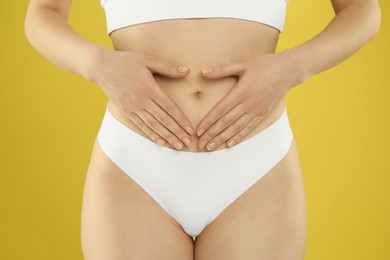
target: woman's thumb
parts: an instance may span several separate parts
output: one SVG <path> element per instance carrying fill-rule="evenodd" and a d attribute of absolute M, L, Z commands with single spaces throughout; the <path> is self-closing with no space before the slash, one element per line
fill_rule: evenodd
<path fill-rule="evenodd" d="M 232 64 L 225 64 L 217 65 L 201 69 L 202 75 L 207 78 L 214 79 L 222 78 L 230 76 L 241 76 L 245 70 L 245 68 L 244 64 L 240 63 L 236 63 Z"/>
<path fill-rule="evenodd" d="M 173 78 L 179 78 L 183 77 L 187 75 L 189 71 L 189 68 L 169 63 L 169 62 L 162 61 L 155 59 L 148 61 L 147 65 L 146 65 L 148 69 L 154 73 Z"/>

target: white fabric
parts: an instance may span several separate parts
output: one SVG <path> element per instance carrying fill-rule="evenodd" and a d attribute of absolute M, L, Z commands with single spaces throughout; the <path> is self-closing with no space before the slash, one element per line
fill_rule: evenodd
<path fill-rule="evenodd" d="M 235 18 L 253 21 L 269 25 L 281 31 L 283 30 L 284 24 L 287 0 L 251 0 L 237 1 L 215 0 L 193 0 L 193 1 L 179 0 L 100 0 L 101 5 L 104 9 L 106 13 L 107 31 L 108 34 L 117 29 L 128 26 L 147 22 L 171 19 L 196 18 Z"/>
<path fill-rule="evenodd" d="M 133 131 L 114 118 L 107 108 L 98 135 L 98 141 L 105 154 L 122 170 L 145 190 L 151 197 L 179 223 L 187 234 L 191 236 L 196 236 L 226 208 L 275 166 L 287 153 L 293 140 L 293 136 L 290 126 L 286 108 L 279 119 L 256 135 L 230 148 L 208 152 L 197 152 L 179 151 L 159 145 Z"/>

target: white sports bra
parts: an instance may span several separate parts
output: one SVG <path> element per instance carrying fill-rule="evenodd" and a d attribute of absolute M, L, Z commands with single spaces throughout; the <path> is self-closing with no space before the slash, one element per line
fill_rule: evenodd
<path fill-rule="evenodd" d="M 241 1 L 225 0 L 194 0 L 190 1 L 186 0 L 99 0 L 106 14 L 107 30 L 108 34 L 117 29 L 132 25 L 161 20 L 192 18 L 235 18 L 253 21 L 265 24 L 273 27 L 277 29 L 281 32 L 283 30 L 284 24 L 287 0 L 245 0 Z"/>

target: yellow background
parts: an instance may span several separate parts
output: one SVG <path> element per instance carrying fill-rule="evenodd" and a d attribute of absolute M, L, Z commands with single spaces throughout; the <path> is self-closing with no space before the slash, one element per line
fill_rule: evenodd
<path fill-rule="evenodd" d="M 85 80 L 81 77 L 61 70 L 47 61 L 30 46 L 24 35 L 23 24 L 28 0 L 7 1 L 0 0 L 0 98 L 0 259 L 73 259 L 82 259 L 80 240 L 80 220 L 83 186 L 92 148 L 105 108 L 106 98 L 99 86 Z M 286 97 L 290 121 L 298 147 L 305 182 L 309 219 L 309 238 L 307 246 L 306 260 L 365 260 L 369 259 L 382 260 L 390 259 L 390 105 L 390 35 L 389 26 L 390 2 L 382 0 L 382 26 L 379 34 L 359 52 L 342 64 L 309 80 L 288 93 Z M 295 46 L 312 37 L 327 25 L 333 14 L 330 1 L 295 0 L 289 2 L 285 30 L 281 35 L 278 51 Z M 72 7 L 70 22 L 79 34 L 90 40 L 111 47 L 105 28 L 105 17 L 98 0 L 75 0 Z"/>

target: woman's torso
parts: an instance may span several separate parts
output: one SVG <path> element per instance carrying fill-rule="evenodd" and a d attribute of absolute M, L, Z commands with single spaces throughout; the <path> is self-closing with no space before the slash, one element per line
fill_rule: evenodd
<path fill-rule="evenodd" d="M 173 79 L 155 75 L 156 81 L 167 94 L 182 110 L 193 125 L 195 129 L 202 119 L 220 99 L 222 99 L 237 82 L 236 76 L 213 80 L 206 79 L 200 74 L 200 69 L 207 66 L 218 64 L 223 64 L 250 59 L 262 54 L 275 52 L 279 34 L 278 30 L 270 26 L 256 22 L 231 18 L 215 18 L 213 19 L 181 19 L 167 20 L 145 23 L 121 28 L 112 32 L 110 36 L 116 50 L 136 52 L 152 56 L 172 63 L 189 67 L 191 72 L 183 79 Z M 245 140 L 258 133 L 276 120 L 281 114 L 284 108 L 284 101 L 281 101 L 273 111 L 243 139 Z M 112 114 L 120 121 L 134 131 L 147 138 L 151 139 L 122 113 L 113 103 L 109 102 L 108 106 Z M 193 134 L 191 147 L 184 147 L 182 151 L 206 151 L 198 148 L 198 137 Z M 215 150 L 226 148 L 226 143 Z M 166 147 L 172 148 L 167 142 Z"/>

